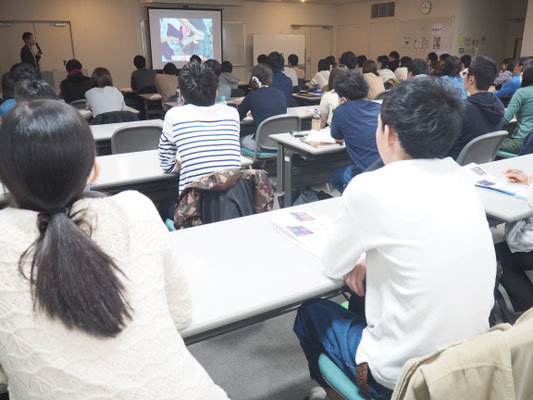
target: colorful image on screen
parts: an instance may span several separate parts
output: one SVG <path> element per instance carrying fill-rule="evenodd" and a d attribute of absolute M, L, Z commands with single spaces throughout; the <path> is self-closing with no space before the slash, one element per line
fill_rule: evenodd
<path fill-rule="evenodd" d="M 198 55 L 203 61 L 214 58 L 213 35 L 213 20 L 210 18 L 160 18 L 161 58 L 161 62 L 175 62 L 177 61 L 188 62 L 190 57 L 194 54 Z"/>

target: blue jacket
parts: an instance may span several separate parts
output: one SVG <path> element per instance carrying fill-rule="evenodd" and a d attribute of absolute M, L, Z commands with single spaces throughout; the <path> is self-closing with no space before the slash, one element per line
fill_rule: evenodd
<path fill-rule="evenodd" d="M 283 92 L 286 97 L 291 97 L 293 92 L 292 83 L 291 79 L 281 72 L 277 72 L 273 74 L 273 78 L 271 83 L 270 86 L 280 90 Z"/>
<path fill-rule="evenodd" d="M 521 79 L 520 81 L 521 74 L 517 74 L 512 78 L 499 90 L 493 93 L 499 98 L 503 98 L 508 97 L 509 99 L 510 100 L 514 94 L 521 86 Z"/>
<path fill-rule="evenodd" d="M 467 93 L 464 87 L 464 83 L 463 79 L 459 76 L 455 77 L 447 76 L 442 76 L 442 79 L 447 82 L 450 86 L 457 89 L 461 96 L 463 100 L 467 98 Z"/>

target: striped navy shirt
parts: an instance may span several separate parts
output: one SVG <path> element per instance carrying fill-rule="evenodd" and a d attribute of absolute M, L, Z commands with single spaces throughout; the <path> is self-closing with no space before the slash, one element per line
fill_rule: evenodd
<path fill-rule="evenodd" d="M 160 164 L 163 170 L 168 173 L 173 172 L 176 166 L 177 160 L 181 161 L 179 184 L 179 193 L 195 179 L 221 169 L 240 168 L 241 164 L 240 145 L 240 129 L 239 116 L 236 109 L 222 104 L 216 104 L 212 106 L 197 106 L 189 104 L 181 107 L 174 107 L 166 113 L 159 145 L 159 154 Z"/>

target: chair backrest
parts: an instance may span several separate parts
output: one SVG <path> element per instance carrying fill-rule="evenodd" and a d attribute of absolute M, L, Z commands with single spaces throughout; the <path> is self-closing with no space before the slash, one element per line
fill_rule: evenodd
<path fill-rule="evenodd" d="M 154 93 L 158 93 L 157 89 L 155 85 L 151 86 L 146 86 L 138 89 L 136 93 L 139 94 Z"/>
<path fill-rule="evenodd" d="M 257 152 L 265 151 L 271 151 L 273 152 L 277 150 L 277 143 L 269 137 L 269 135 L 279 133 L 284 133 L 301 130 L 301 121 L 300 117 L 292 115 L 277 115 L 263 120 L 257 129 L 255 134 L 256 146 L 254 157 L 255 161 Z"/>
<path fill-rule="evenodd" d="M 112 154 L 133 152 L 140 151 L 157 149 L 162 131 L 161 125 L 144 125 L 142 126 L 128 126 L 117 129 L 113 134 L 111 138 L 111 148 Z"/>
<path fill-rule="evenodd" d="M 90 124 L 94 125 L 113 123 L 122 122 L 139 121 L 139 117 L 135 113 L 128 111 L 114 111 L 112 112 L 108 112 L 100 114 L 93 118 Z"/>
<path fill-rule="evenodd" d="M 507 137 L 508 132 L 504 130 L 500 130 L 482 135 L 470 141 L 462 150 L 456 160 L 459 165 L 466 165 L 470 163 L 475 163 L 479 164 L 493 161 L 503 141 Z"/>
<path fill-rule="evenodd" d="M 178 101 L 178 97 L 179 95 L 178 94 L 170 96 L 167 100 L 167 102 L 176 102 Z"/>
<path fill-rule="evenodd" d="M 246 94 L 244 90 L 242 89 L 232 89 L 231 92 L 231 97 L 244 97 Z"/>
<path fill-rule="evenodd" d="M 77 109 L 87 109 L 87 101 L 84 99 L 78 99 L 80 100 L 75 100 L 70 103 L 69 104 Z"/>

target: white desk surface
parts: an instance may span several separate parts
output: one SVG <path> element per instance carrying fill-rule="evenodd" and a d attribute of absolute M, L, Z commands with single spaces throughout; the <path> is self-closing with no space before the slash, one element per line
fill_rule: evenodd
<path fill-rule="evenodd" d="M 249 81 L 239 81 L 238 86 L 247 86 L 249 85 Z"/>
<path fill-rule="evenodd" d="M 272 214 L 280 210 L 187 229 L 170 233 L 172 244 L 178 254 L 188 258 L 184 262 L 192 295 L 192 320 L 188 326 L 179 332 L 185 337 L 199 333 L 320 295 L 344 286 L 342 280 L 335 281 L 327 277 L 322 271 L 320 261 L 298 245 L 282 236 L 274 230 L 272 223 Z M 334 198 L 297 207 L 306 210 L 315 216 L 328 216 L 335 218 L 340 198 Z"/>
<path fill-rule="evenodd" d="M 129 94 L 134 93 L 134 90 L 130 87 L 126 87 L 128 88 L 120 88 L 119 90 L 124 94 Z"/>
<path fill-rule="evenodd" d="M 508 195 L 484 188 L 477 188 L 484 206 L 486 213 L 492 216 L 505 221 L 510 222 L 522 219 L 533 215 L 533 208 L 529 206 L 528 202 Z M 522 169 L 525 173 L 533 174 L 533 154 L 523 156 L 499 160 L 490 163 L 482 164 L 482 166 L 486 171 L 495 176 L 504 177 L 504 171 L 509 168 Z"/>
<path fill-rule="evenodd" d="M 287 108 L 287 111 L 286 115 L 291 115 L 300 117 L 302 119 L 310 119 L 313 117 L 315 108 L 316 109 L 318 109 L 318 107 L 313 108 L 312 106 L 300 106 L 296 107 L 291 107 Z M 241 120 L 241 124 L 253 124 L 253 118 L 246 117 L 245 119 Z"/>
<path fill-rule="evenodd" d="M 309 144 L 305 143 L 300 140 L 302 138 L 297 138 L 293 136 L 289 133 L 280 133 L 271 135 L 269 137 L 276 141 L 289 146 L 305 153 L 313 155 L 317 155 L 338 152 L 346 149 L 345 143 L 339 144 L 334 144 L 315 147 Z"/>
<path fill-rule="evenodd" d="M 143 97 L 142 98 L 147 100 L 152 101 L 162 100 L 162 96 L 158 93 L 142 93 L 144 94 L 139 94 L 139 97 Z"/>
<path fill-rule="evenodd" d="M 119 128 L 130 126 L 135 126 L 158 125 L 163 126 L 163 120 L 159 119 L 153 119 L 149 120 L 133 121 L 116 123 L 96 125 L 91 125 L 90 127 L 95 141 L 110 140 L 114 132 Z"/>

